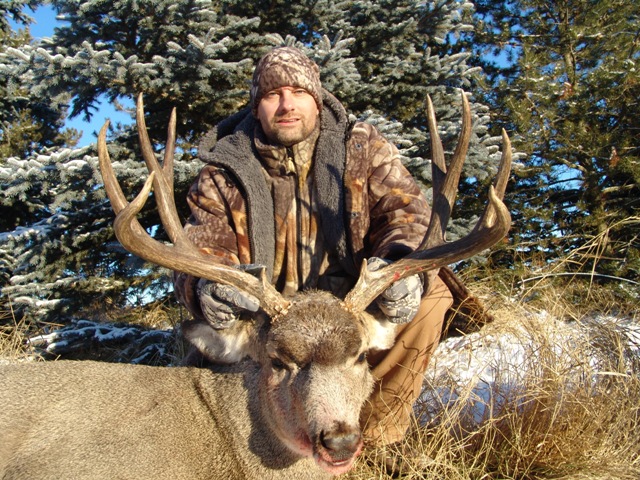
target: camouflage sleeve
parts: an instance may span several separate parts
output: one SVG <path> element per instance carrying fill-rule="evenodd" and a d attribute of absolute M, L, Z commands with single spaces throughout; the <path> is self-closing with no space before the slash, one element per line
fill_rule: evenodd
<path fill-rule="evenodd" d="M 429 221 L 430 209 L 426 199 L 414 179 L 401 162 L 397 148 L 386 140 L 377 130 L 373 129 L 370 138 L 370 169 L 368 185 L 370 225 L 368 235 L 372 256 L 395 260 L 416 249 L 424 237 Z"/>
<path fill-rule="evenodd" d="M 244 222 L 246 207 L 242 195 L 225 172 L 217 167 L 205 166 L 192 186 L 186 198 L 192 214 L 184 228 L 189 239 L 203 252 L 211 256 L 211 261 L 230 265 L 242 263 L 245 247 L 248 251 L 248 245 L 244 246 L 246 226 Z M 199 320 L 203 317 L 196 291 L 198 278 L 179 272 L 174 272 L 174 291 L 179 301 Z"/>

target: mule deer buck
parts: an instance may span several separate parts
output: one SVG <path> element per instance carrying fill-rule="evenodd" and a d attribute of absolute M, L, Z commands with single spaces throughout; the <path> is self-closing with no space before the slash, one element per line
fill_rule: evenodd
<path fill-rule="evenodd" d="M 106 123 L 99 135 L 99 159 L 105 187 L 117 216 L 114 226 L 119 241 L 131 252 L 156 264 L 243 289 L 259 299 L 262 313 L 246 325 L 244 347 L 249 358 L 237 364 L 206 369 L 154 367 L 67 361 L 1 366 L 0 376 L 0 477 L 7 479 L 219 479 L 322 478 L 348 471 L 363 447 L 358 415 L 372 388 L 373 381 L 366 362 L 367 350 L 388 348 L 393 340 L 393 325 L 367 314 L 364 309 L 391 283 L 403 277 L 450 264 L 484 250 L 503 238 L 510 227 L 510 216 L 502 200 L 510 169 L 510 145 L 505 133 L 503 155 L 495 187 L 490 187 L 488 207 L 470 234 L 454 242 L 445 243 L 444 236 L 471 133 L 471 113 L 463 93 L 463 128 L 447 174 L 431 101 L 427 101 L 433 156 L 434 204 L 429 230 L 419 251 L 373 273 L 366 270 L 366 262 L 356 286 L 343 300 L 324 292 L 307 292 L 286 300 L 263 276 L 257 277 L 234 268 L 214 264 L 185 238 L 173 201 L 173 154 L 175 143 L 175 110 L 171 119 L 163 167 L 157 163 L 146 131 L 141 95 L 138 99 L 137 124 L 144 159 L 151 173 L 139 195 L 128 204 L 115 177 L 106 148 Z M 174 245 L 154 241 L 136 219 L 153 186 L 162 222 Z"/>

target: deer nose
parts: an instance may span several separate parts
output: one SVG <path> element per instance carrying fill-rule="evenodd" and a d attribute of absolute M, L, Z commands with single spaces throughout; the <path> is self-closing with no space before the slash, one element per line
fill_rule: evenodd
<path fill-rule="evenodd" d="M 320 439 L 323 446 L 334 460 L 342 460 L 350 458 L 357 452 L 360 447 L 361 441 L 361 434 L 358 432 L 342 432 L 344 431 L 331 432 L 323 431 L 321 434 Z"/>

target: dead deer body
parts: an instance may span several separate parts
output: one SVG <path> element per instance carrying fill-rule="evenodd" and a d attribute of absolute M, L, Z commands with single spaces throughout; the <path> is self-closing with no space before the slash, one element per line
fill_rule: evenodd
<path fill-rule="evenodd" d="M 106 148 L 106 124 L 98 139 L 100 166 L 109 198 L 117 215 L 114 225 L 118 240 L 132 253 L 165 267 L 241 288 L 259 299 L 261 310 L 254 320 L 243 322 L 242 332 L 237 333 L 236 348 L 250 359 L 233 365 L 209 369 L 148 367 L 90 362 L 57 362 L 3 366 L 0 370 L 0 477 L 10 479 L 108 479 L 122 478 L 179 479 L 322 478 L 348 471 L 363 447 L 358 415 L 374 384 L 366 360 L 366 351 L 388 348 L 394 339 L 394 325 L 364 312 L 368 305 L 395 280 L 453 263 L 488 248 L 506 235 L 511 220 L 502 200 L 510 169 L 510 146 L 505 133 L 502 160 L 494 187 L 490 187 L 488 205 L 474 229 L 464 238 L 448 243 L 443 240 L 471 133 L 471 114 L 463 94 L 463 125 L 458 145 L 447 170 L 431 103 L 427 102 L 433 157 L 434 203 L 430 226 L 420 249 L 404 258 L 372 273 L 365 266 L 356 285 L 344 300 L 320 291 L 302 293 L 287 300 L 261 275 L 257 277 L 237 269 L 215 264 L 188 241 L 180 225 L 173 198 L 173 156 L 175 137 L 175 111 L 171 120 L 163 167 L 158 164 L 147 135 L 141 97 L 138 101 L 137 121 L 143 156 L 151 173 L 141 193 L 128 204 L 115 177 Z M 135 218 L 153 188 L 163 224 L 174 245 L 167 245 L 153 240 Z"/>

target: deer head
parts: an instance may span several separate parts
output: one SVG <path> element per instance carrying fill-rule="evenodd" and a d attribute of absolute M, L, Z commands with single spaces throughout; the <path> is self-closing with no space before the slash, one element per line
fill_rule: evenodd
<path fill-rule="evenodd" d="M 263 272 L 257 277 L 231 267 L 218 264 L 195 247 L 185 235 L 175 207 L 173 188 L 173 169 L 176 115 L 174 110 L 171 116 L 163 165 L 159 166 L 147 134 L 144 118 L 142 96 L 137 99 L 137 125 L 143 157 L 150 174 L 141 191 L 131 203 L 126 200 L 113 171 L 106 146 L 107 123 L 101 130 L 98 143 L 100 166 L 106 190 L 116 215 L 114 226 L 117 238 L 127 250 L 144 259 L 167 268 L 239 288 L 260 299 L 261 313 L 254 323 L 243 322 L 243 334 L 249 339 L 250 353 L 260 366 L 259 394 L 267 411 L 265 415 L 274 432 L 293 451 L 305 456 L 313 456 L 318 464 L 330 473 L 339 474 L 349 469 L 362 446 L 359 424 L 359 413 L 371 390 L 373 382 L 366 360 L 367 350 L 389 348 L 394 337 L 394 325 L 384 320 L 375 319 L 365 311 L 369 304 L 392 283 L 406 276 L 429 271 L 469 257 L 489 247 L 504 237 L 510 227 L 510 215 L 502 201 L 509 173 L 511 160 L 509 139 L 503 131 L 504 148 L 495 186 L 490 187 L 488 205 L 474 229 L 465 237 L 450 243 L 445 242 L 445 230 L 454 202 L 459 178 L 467 151 L 471 132 L 471 116 L 468 103 L 463 93 L 463 124 L 458 145 L 447 170 L 430 98 L 427 105 L 432 151 L 434 202 L 429 229 L 419 249 L 399 261 L 373 272 L 368 271 L 364 261 L 358 282 L 343 300 L 325 292 L 307 292 L 287 300 L 271 285 Z M 136 219 L 153 187 L 161 220 L 173 245 L 155 241 Z"/>

